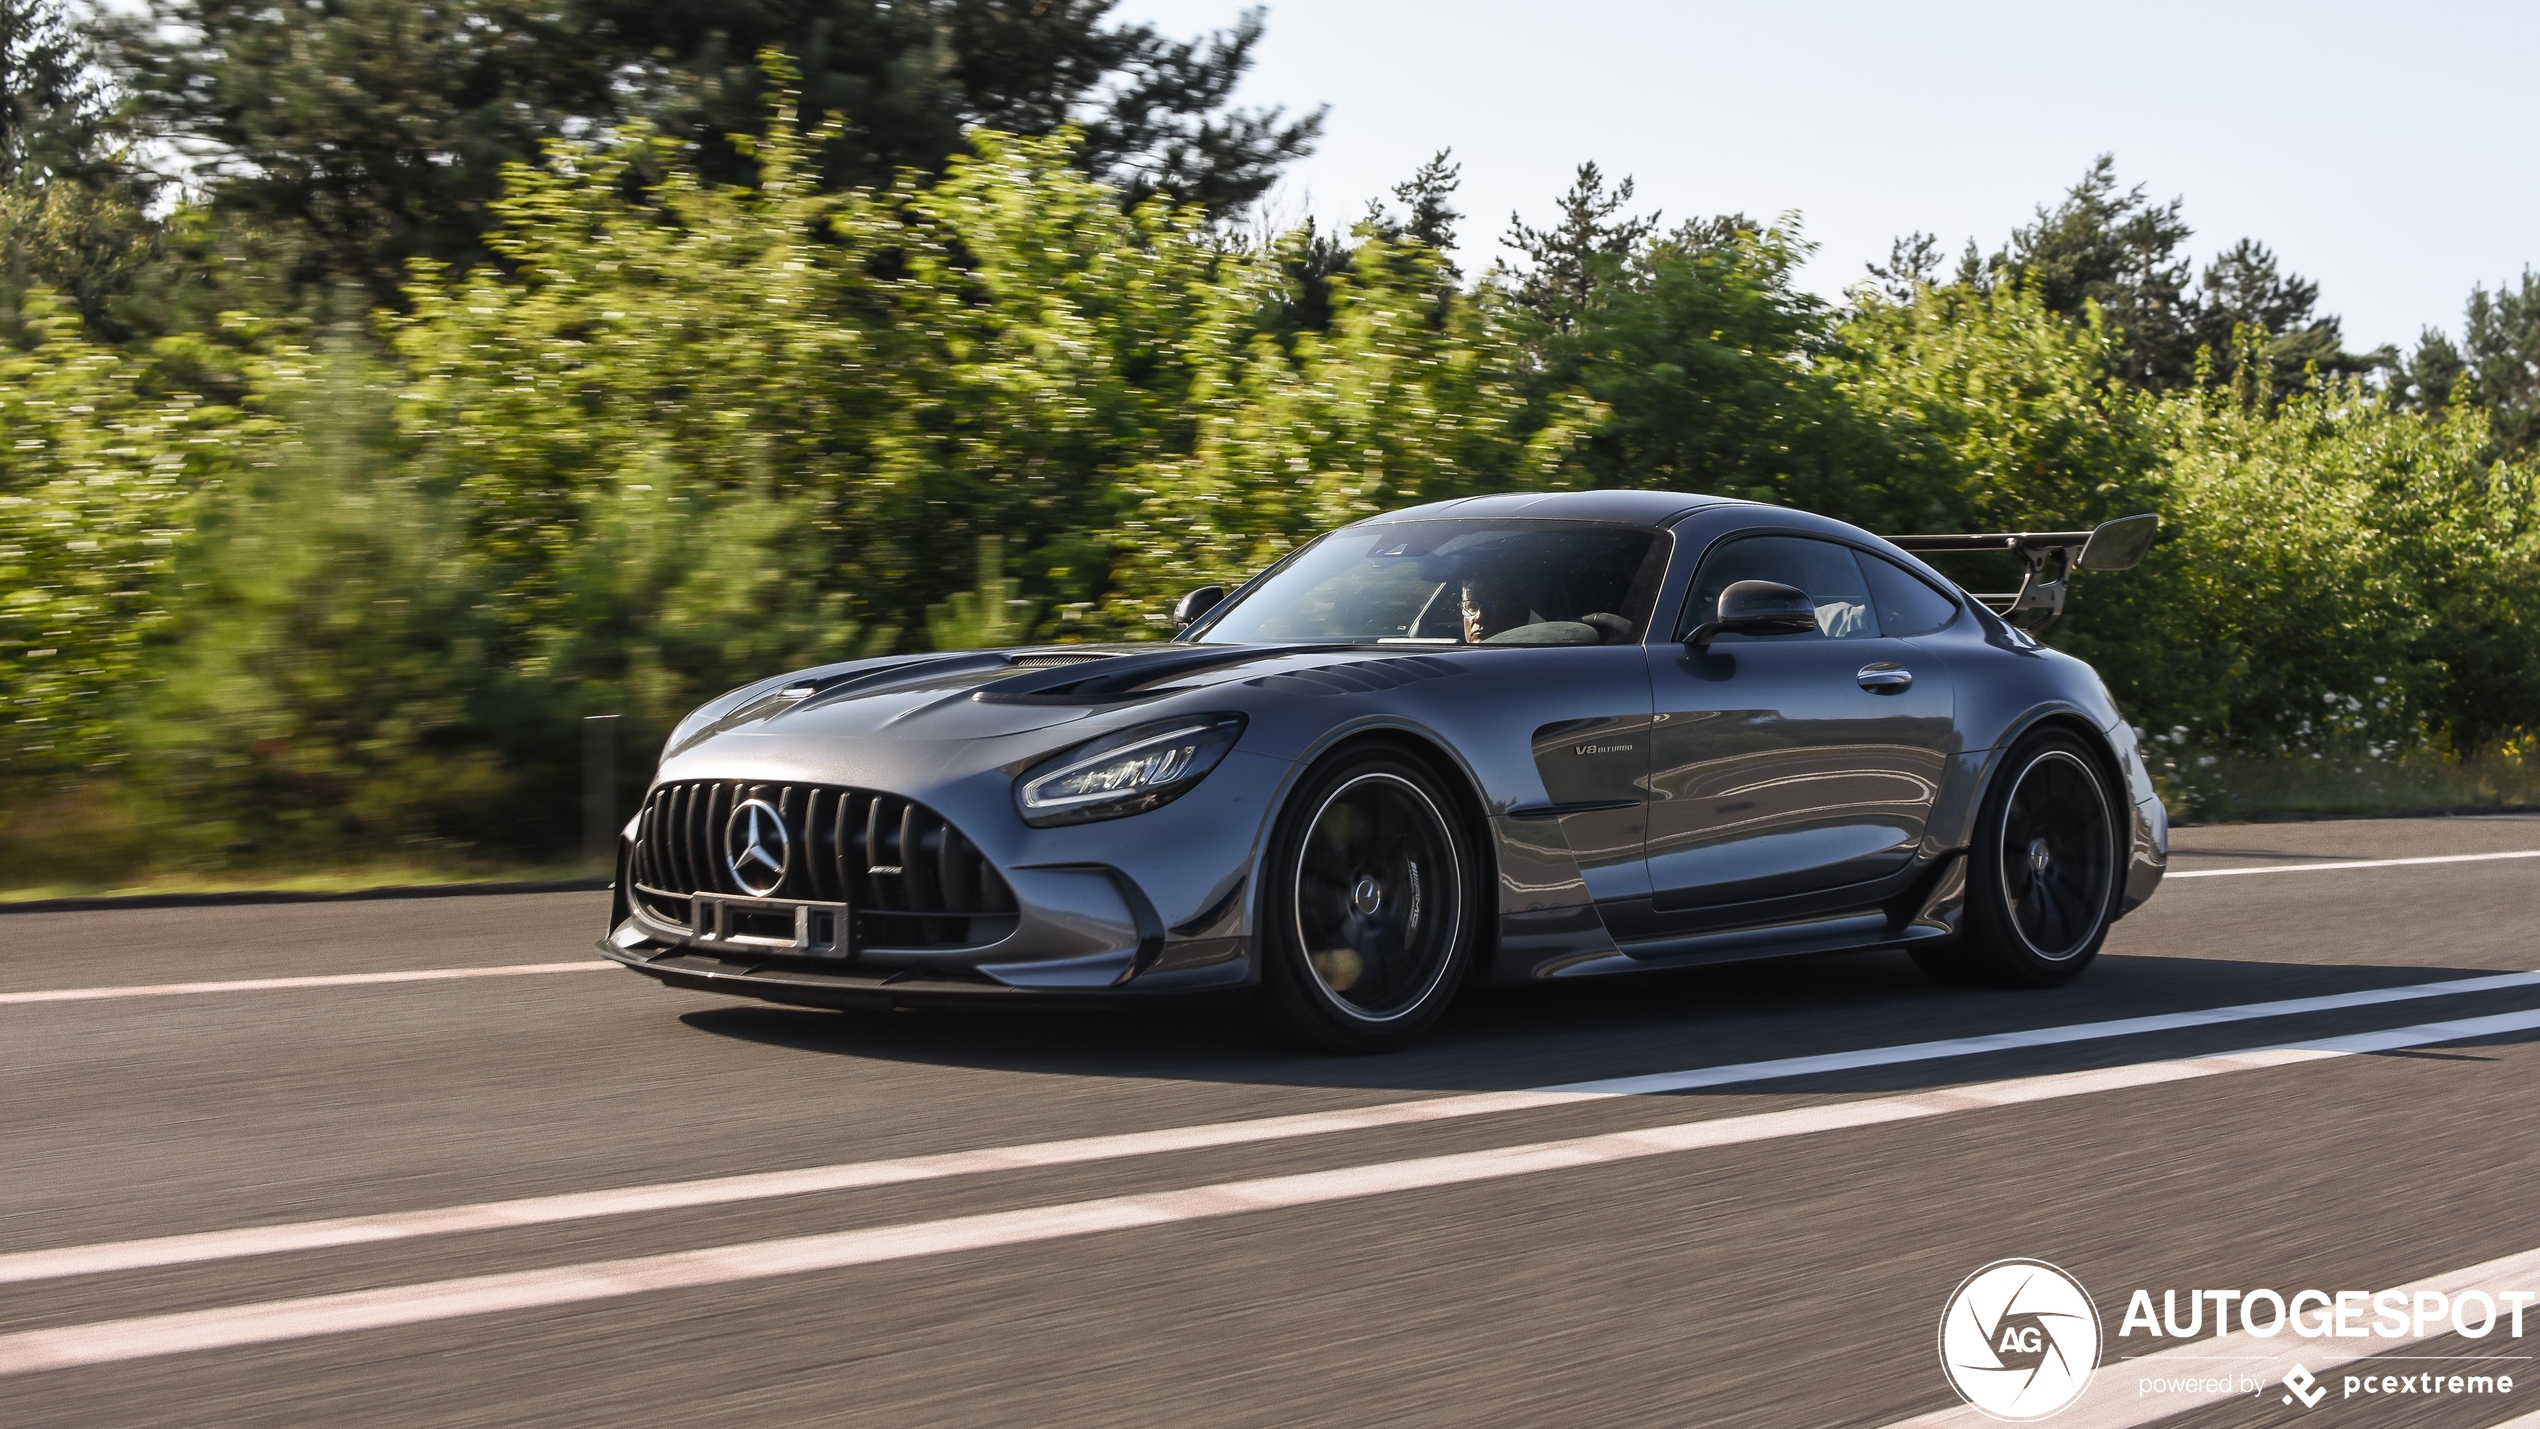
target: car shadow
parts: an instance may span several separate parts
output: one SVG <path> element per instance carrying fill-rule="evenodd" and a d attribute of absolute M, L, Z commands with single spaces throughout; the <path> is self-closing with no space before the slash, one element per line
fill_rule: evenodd
<path fill-rule="evenodd" d="M 1422 1042 L 1384 1057 L 1346 1057 L 1299 1049 L 1249 1005 L 1220 1003 L 1132 1008 L 945 1008 L 844 1014 L 743 1002 L 689 1012 L 680 1021 L 698 1031 L 799 1054 L 1025 1074 L 1399 1092 L 1455 1092 L 1522 1088 L 2318 996 L 2492 974 L 2496 970 L 2431 966 L 2319 965 L 2109 954 L 2069 986 L 2045 990 L 1962 988 L 1936 984 L 1899 953 L 1794 958 L 1557 985 L 1469 991 Z M 2474 1005 L 2434 998 L 1984 1054 L 1981 1064 L 1958 1058 L 1823 1074 L 1774 1084 L 1775 1091 L 1890 1090 L 2216 1052 L 2540 1005 L 2540 988 L 2487 994 Z"/>

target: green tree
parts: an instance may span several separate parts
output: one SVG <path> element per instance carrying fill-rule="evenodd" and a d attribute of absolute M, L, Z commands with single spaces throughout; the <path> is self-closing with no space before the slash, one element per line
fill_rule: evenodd
<path fill-rule="evenodd" d="M 2121 337 L 2123 361 L 2116 375 L 2138 385 L 2162 390 L 2184 384 L 2194 371 L 2197 335 L 2192 262 L 2180 251 L 2193 232 L 2182 216 L 2183 199 L 2151 204 L 2142 185 L 2120 191 L 2112 155 L 2102 154 L 2054 208 L 2040 207 L 2032 223 L 2013 232 L 2006 246 L 1977 271 L 1972 262 L 1961 265 L 1961 279 L 2017 283 L 2034 290 L 2048 310 L 2076 319 L 2093 304 Z"/>
<path fill-rule="evenodd" d="M 1593 161 L 1579 165 L 1572 186 L 1557 203 L 1557 216 L 1549 228 L 1534 228 L 1513 211 L 1504 245 L 1519 252 L 1526 264 L 1514 279 L 1510 294 L 1517 306 L 1532 314 L 1545 331 L 1558 336 L 1574 330 L 1602 287 L 1609 283 L 1658 227 L 1659 214 L 1633 215 L 1628 212 L 1636 189 L 1628 175 L 1609 191 L 1602 171 Z"/>
<path fill-rule="evenodd" d="M 2244 238 L 2209 263 L 2203 272 L 2194 335 L 2199 349 L 2216 357 L 2219 376 L 2230 377 L 2238 360 L 2237 332 L 2250 327 L 2268 336 L 2263 351 L 2271 391 L 2292 393 L 2321 378 L 2348 378 L 2368 375 L 2396 362 L 2395 348 L 2354 355 L 2344 350 L 2341 319 L 2316 312 L 2318 285 L 2296 274 L 2281 273 L 2275 253 L 2254 240 Z"/>
<path fill-rule="evenodd" d="M 252 866 L 290 853 L 538 850 L 563 845 L 576 830 L 576 724 L 588 713 L 627 716 L 634 774 L 678 716 L 709 696 L 769 672 L 888 648 L 893 631 L 869 635 L 844 615 L 816 505 L 756 488 L 700 490 L 657 462 L 581 499 L 539 619 L 530 620 L 469 520 L 475 493 L 434 473 L 398 425 L 395 373 L 354 329 L 338 326 L 316 352 L 283 352 L 260 372 L 259 397 L 278 420 L 250 441 L 240 475 L 212 493 L 176 568 L 186 594 L 128 737 L 141 775 L 160 796 L 156 818 L 193 857 Z"/>
<path fill-rule="evenodd" d="M 33 340 L 20 323 L 19 311 L 29 290 L 44 289 L 69 300 L 89 329 L 115 340 L 131 335 L 115 310 L 154 258 L 158 226 L 147 214 L 154 192 L 129 163 L 129 140 L 95 59 L 61 0 L 0 0 L 0 339 Z"/>
<path fill-rule="evenodd" d="M 2177 389 L 2197 380 L 2200 352 L 2207 355 L 2205 371 L 2229 381 L 2241 356 L 2234 332 L 2247 325 L 2264 332 L 2269 391 L 2289 394 L 2313 379 L 2365 375 L 2394 360 L 2395 352 L 2349 353 L 2343 349 L 2340 320 L 2316 311 L 2317 284 L 2281 270 L 2274 252 L 2245 237 L 2206 265 L 2200 278 L 2184 248 L 2194 232 L 2183 217 L 2183 198 L 2154 205 L 2140 184 L 2121 190 L 2112 155 L 2101 155 L 2056 206 L 2039 208 L 2032 223 L 2015 230 L 2004 248 L 1982 260 L 1971 243 L 1953 280 L 1981 288 L 2000 281 L 2029 286 L 2049 309 L 2077 321 L 2094 305 L 2120 340 L 2123 359 L 2113 375 L 2156 392 Z M 1927 234 L 1900 239 L 1888 265 L 1872 265 L 1871 274 L 1895 300 L 1937 277 L 1937 248 Z"/>
<path fill-rule="evenodd" d="M 1041 137 L 1072 125 L 1081 136 L 1077 161 L 1133 206 L 1158 192 L 1222 215 L 1266 192 L 1283 164 L 1309 152 L 1321 129 L 1321 110 L 1292 120 L 1281 111 L 1234 109 L 1230 101 L 1263 31 L 1259 10 L 1242 11 L 1229 29 L 1188 41 L 1171 40 L 1150 24 L 1112 22 L 1116 0 L 755 0 L 703 6 L 690 0 L 590 0 L 596 20 L 619 37 L 619 48 L 655 73 L 643 112 L 691 145 L 692 162 L 711 180 L 746 181 L 754 166 L 726 136 L 761 132 L 772 117 L 757 56 L 771 47 L 795 56 L 804 111 L 845 116 L 847 124 L 818 154 L 823 183 L 886 185 L 900 166 L 937 170 L 973 127 Z"/>
<path fill-rule="evenodd" d="M 1853 419 L 1829 373 L 1831 311 L 1795 283 L 1796 270 L 1812 250 L 1792 220 L 1767 227 L 1737 213 L 1687 222 L 1660 234 L 1656 217 L 1631 215 L 1629 180 L 1610 188 L 1594 165 L 1585 165 L 1559 204 L 1559 220 L 1543 230 L 1516 221 L 1506 242 L 1526 260 L 1519 272 L 1494 279 L 1523 321 L 1529 391 L 1555 402 L 1577 393 L 1593 405 L 1576 461 L 1594 485 L 1669 487 L 1805 505 L 1861 519 L 1886 515 L 1884 499 L 1871 495 L 1887 465 L 1876 430 Z"/>
<path fill-rule="evenodd" d="M 2526 268 L 2518 284 L 2504 283 L 2491 293 L 2482 285 L 2475 287 L 2467 305 L 2464 338 L 2459 344 L 2439 329 L 2427 329 L 2415 353 L 2401 369 L 2398 386 L 2410 404 L 2421 410 L 2439 410 L 2456 399 L 2472 403 L 2488 412 L 2497 449 L 2508 454 L 2530 452 L 2540 447 L 2540 275 Z"/>
<path fill-rule="evenodd" d="M 1591 414 L 1576 393 L 1529 394 L 1524 340 L 1529 320 L 1493 285 L 1444 306 L 1437 301 L 1439 256 L 1434 249 L 1368 237 L 1355 249 L 1351 270 L 1332 279 L 1333 316 L 1327 331 L 1297 334 L 1291 348 L 1252 330 L 1248 285 L 1276 279 L 1270 264 L 1239 274 L 1201 314 L 1191 342 L 1196 377 L 1182 408 L 1194 421 L 1186 444 L 1155 452 L 1125 474 L 1112 577 L 1100 606 L 1061 610 L 1062 629 L 1165 635 L 1173 598 L 1196 585 L 1239 581 L 1323 530 L 1386 509 L 1480 492 L 1574 486 L 1584 478 L 1576 457 Z"/>
<path fill-rule="evenodd" d="M 2066 529 L 2157 506 L 2166 429 L 2151 397 L 2116 379 L 2128 359 L 2118 338 L 2089 308 L 2079 324 L 2054 314 L 2032 288 L 1917 287 L 1903 303 L 1865 293 L 1843 324 L 1825 365 L 1847 410 L 1877 433 L 1876 444 L 1813 499 L 1877 530 Z M 2091 632 L 2110 586 L 2085 583 L 2065 634 Z"/>
<path fill-rule="evenodd" d="M 2342 737 L 2388 749 L 2432 741 L 2466 753 L 2512 731 L 2540 726 L 2540 650 L 2531 616 L 2540 521 L 2530 469 L 2488 465 L 2486 414 L 2469 407 L 2423 416 L 2350 385 L 2291 397 L 2271 414 L 2245 392 L 2177 398 L 2178 430 L 2167 483 L 2161 601 L 2131 642 L 2139 691 L 2215 746 L 2315 752 Z"/>
<path fill-rule="evenodd" d="M 475 263 L 508 163 L 540 163 L 549 142 L 615 135 L 639 119 L 681 142 L 675 159 L 712 182 L 750 181 L 757 168 L 744 137 L 761 132 L 772 113 L 758 56 L 768 46 L 797 54 L 807 104 L 847 119 L 819 142 L 816 170 L 825 186 L 888 185 L 902 167 L 938 172 L 974 126 L 1045 135 L 1074 124 L 1083 137 L 1072 160 L 1111 183 L 1129 206 L 1158 193 L 1222 214 L 1257 198 L 1286 161 L 1310 151 L 1322 119 L 1230 107 L 1261 30 L 1257 13 L 1218 35 L 1177 43 L 1146 25 L 1108 23 L 1109 0 L 766 0 L 726 6 L 679 0 L 346 0 L 322 6 L 268 6 L 241 0 L 156 0 L 105 27 L 125 82 L 156 129 L 187 151 L 216 205 L 310 233 L 301 280 L 351 275 L 394 302 L 409 258 Z M 629 182 L 660 176 L 665 153 Z"/>
<path fill-rule="evenodd" d="M 1788 503 L 1876 522 L 1889 514 L 1875 494 L 1885 462 L 1874 431 L 1853 420 L 1827 367 L 1829 314 L 1824 304 L 1796 286 L 1795 274 L 1810 247 L 1792 227 L 1760 227 L 1733 215 L 1684 225 L 1629 250 L 1567 322 L 1538 337 L 1538 391 L 1580 390 L 1599 409 L 1580 459 L 1596 485 L 1668 487 Z"/>
<path fill-rule="evenodd" d="M 1880 479 L 1889 499 L 1921 497 L 1942 529 L 2076 529 L 2134 510 L 2159 511 L 2164 534 L 2137 572 L 2079 581 L 2050 642 L 2094 662 L 2137 723 L 2205 749 L 2367 755 L 2426 747 L 2474 751 L 2540 720 L 2540 650 L 2532 620 L 2540 515 L 2527 466 L 2487 460 L 2487 414 L 2470 404 L 2422 415 L 2350 378 L 2279 397 L 2268 390 L 2267 335 L 2248 325 L 2232 379 L 2156 395 L 2120 379 L 2132 357 L 2091 305 L 2077 324 L 2052 313 L 2027 286 L 1984 288 L 1922 285 L 1906 303 L 1864 293 L 1830 362 L 1850 408 L 1882 429 L 1892 461 Z M 1973 588 L 2007 588 L 2017 573 L 1943 562 Z M 1852 500 L 1878 500 L 1872 466 L 1859 473 Z"/>
<path fill-rule="evenodd" d="M 195 537 L 179 555 L 187 598 L 136 738 L 138 759 L 166 797 L 160 819 L 197 858 L 255 861 L 290 852 L 432 846 L 497 834 L 510 774 L 477 721 L 497 653 L 483 598 L 487 578 L 445 491 L 432 490 L 402 459 L 392 420 L 395 390 L 356 332 L 337 330 L 321 351 L 284 354 L 265 374 L 264 392 L 278 419 L 235 479 L 207 494 Z"/>
<path fill-rule="evenodd" d="M 472 260 L 506 163 L 537 158 L 541 143 L 582 123 L 607 123 L 615 111 L 615 56 L 571 0 L 347 0 L 321 6 L 273 6 L 246 0 L 159 0 L 139 12 L 115 15 L 102 26 L 124 83 L 152 127 L 182 152 L 220 210 L 307 233 L 298 282 L 316 284 L 337 276 L 361 280 L 377 298 L 394 298 L 407 259 Z"/>
<path fill-rule="evenodd" d="M 1004 574 L 1001 538 L 983 535 L 978 542 L 977 584 L 972 590 L 954 593 L 945 603 L 929 606 L 926 615 L 928 635 L 935 649 L 944 651 L 994 648 L 1021 643 L 1033 629 L 1036 603 L 1016 595 L 1020 583 Z"/>
<path fill-rule="evenodd" d="M 1445 256 L 1456 246 L 1456 228 L 1463 215 L 1452 204 L 1461 186 L 1461 165 L 1453 160 L 1451 149 L 1439 149 L 1407 179 L 1391 188 L 1391 196 L 1404 207 L 1398 218 L 1380 201 L 1370 201 L 1366 224 L 1375 233 L 1389 242 L 1419 243 Z M 1450 261 L 1440 270 L 1453 279 L 1461 275 Z"/>
<path fill-rule="evenodd" d="M 0 183 L 14 183 L 34 175 L 81 177 L 108 163 L 121 145 L 110 98 L 86 44 L 61 0 L 0 0 Z"/>
<path fill-rule="evenodd" d="M 1373 200 L 1349 237 L 1325 233 L 1310 215 L 1297 233 L 1273 244 L 1288 284 L 1269 326 L 1285 340 L 1300 331 L 1328 331 L 1333 313 L 1333 279 L 1351 271 L 1358 261 L 1358 240 L 1371 235 L 1401 250 L 1416 245 L 1430 250 L 1438 260 L 1428 267 L 1443 301 L 1449 301 L 1461 286 L 1462 274 L 1448 255 L 1456 242 L 1455 227 L 1462 216 L 1451 204 L 1461 184 L 1461 169 L 1443 148 L 1390 192 L 1405 208 L 1398 216 L 1381 200 Z"/>
<path fill-rule="evenodd" d="M 129 303 L 136 290 L 150 283 L 160 258 L 161 225 L 150 218 L 139 196 L 118 184 L 26 176 L 0 186 L 0 340 L 26 346 L 43 341 L 30 330 L 29 294 L 41 292 L 68 303 L 85 331 L 112 342 L 135 335 Z"/>
<path fill-rule="evenodd" d="M 115 771 L 127 758 L 121 718 L 150 676 L 150 653 L 170 623 L 176 551 L 195 523 L 194 506 L 231 470 L 243 423 L 240 414 L 185 395 L 160 395 L 145 363 L 86 337 L 77 318 L 53 294 L 31 291 L 25 307 L 26 350 L 0 348 L 0 711 L 0 778 L 51 777 Z"/>

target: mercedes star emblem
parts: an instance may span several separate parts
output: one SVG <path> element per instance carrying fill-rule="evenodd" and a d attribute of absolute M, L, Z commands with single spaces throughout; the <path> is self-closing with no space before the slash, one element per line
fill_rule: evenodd
<path fill-rule="evenodd" d="M 763 897 L 774 893 L 783 884 L 790 867 L 790 837 L 781 813 L 765 801 L 753 798 L 735 806 L 727 822 L 724 841 L 726 865 L 738 886 L 749 894 Z"/>

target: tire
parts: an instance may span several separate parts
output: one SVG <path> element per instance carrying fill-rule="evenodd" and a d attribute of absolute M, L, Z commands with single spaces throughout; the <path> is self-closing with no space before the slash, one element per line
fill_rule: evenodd
<path fill-rule="evenodd" d="M 1343 755 L 1309 776 L 1290 801 L 1277 829 L 1265 902 L 1264 981 L 1267 999 L 1288 1031 L 1321 1048 L 1352 1053 L 1386 1052 L 1408 1045 L 1434 1025 L 1465 977 L 1481 925 L 1481 886 L 1471 833 L 1433 773 L 1391 751 Z"/>
<path fill-rule="evenodd" d="M 2077 976 L 2094 960 L 2114 919 L 2125 870 L 2125 845 L 2107 775 L 2090 749 L 2069 734 L 2046 732 L 2016 744 L 1986 797 L 1971 848 L 1961 940 L 1951 947 L 1916 951 L 1916 962 L 1944 981 L 2040 988 L 2060 985 Z"/>

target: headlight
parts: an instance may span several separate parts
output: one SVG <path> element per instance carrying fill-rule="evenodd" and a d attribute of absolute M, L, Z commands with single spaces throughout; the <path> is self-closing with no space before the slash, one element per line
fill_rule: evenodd
<path fill-rule="evenodd" d="M 1027 771 L 1018 782 L 1015 800 L 1026 824 L 1052 826 L 1127 816 L 1160 807 L 1196 786 L 1234 744 L 1246 724 L 1241 714 L 1214 714 L 1179 718 L 1135 727 L 1065 752 Z"/>

